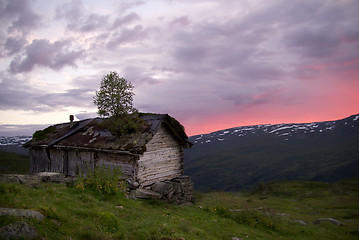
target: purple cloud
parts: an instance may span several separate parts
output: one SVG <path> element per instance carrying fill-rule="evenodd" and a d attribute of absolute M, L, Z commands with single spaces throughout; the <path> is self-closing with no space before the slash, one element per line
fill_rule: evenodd
<path fill-rule="evenodd" d="M 108 16 L 103 16 L 95 14 L 90 14 L 84 21 L 82 24 L 83 25 L 79 27 L 79 30 L 82 32 L 88 32 L 96 30 L 106 26 L 108 23 Z"/>
<path fill-rule="evenodd" d="M 74 106 L 86 108 L 93 107 L 92 100 L 94 93 L 94 89 L 84 88 L 78 88 L 68 89 L 64 92 L 56 93 L 46 92 L 39 88 L 34 86 L 27 82 L 15 77 L 8 77 L 4 73 L 0 75 L 2 80 L 0 83 L 0 109 L 3 110 L 9 109 L 18 110 L 30 110 L 41 112 L 51 111 L 54 109 L 62 109 L 68 107 Z"/>
<path fill-rule="evenodd" d="M 67 28 L 71 30 L 77 30 L 81 27 L 78 26 L 82 23 L 83 13 L 83 6 L 81 2 L 77 0 L 71 2 L 65 3 L 60 6 L 56 9 L 56 18 L 58 19 L 62 18 L 66 20 L 67 22 Z"/>
<path fill-rule="evenodd" d="M 9 37 L 6 41 L 4 45 L 8 56 L 10 56 L 14 54 L 19 52 L 19 51 L 23 49 L 23 48 L 26 44 L 27 43 L 26 39 L 22 38 L 19 38 Z"/>
<path fill-rule="evenodd" d="M 69 50 L 71 43 L 70 41 L 57 41 L 51 44 L 48 40 L 42 39 L 38 40 L 33 40 L 32 43 L 25 48 L 25 55 L 22 57 L 17 57 L 12 60 L 10 66 L 10 70 L 12 73 L 27 72 L 32 71 L 35 65 L 47 67 L 57 70 L 62 68 L 66 66 L 76 66 L 76 60 L 80 58 L 84 55 L 84 50 L 73 51 Z"/>
<path fill-rule="evenodd" d="M 172 27 L 181 26 L 179 27 L 184 27 L 188 26 L 191 22 L 190 18 L 187 16 L 180 16 L 182 17 L 178 17 L 174 19 L 170 22 L 170 26 Z"/>
<path fill-rule="evenodd" d="M 139 15 L 133 12 L 124 16 L 117 17 L 114 21 L 112 27 L 114 29 L 119 28 L 117 27 L 122 27 L 124 25 L 128 25 L 126 24 L 132 23 L 139 20 L 140 19 Z"/>
<path fill-rule="evenodd" d="M 147 34 L 142 25 L 136 25 L 135 27 L 131 28 L 125 28 L 119 33 L 115 33 L 113 37 L 111 39 L 106 45 L 107 49 L 112 50 L 116 49 L 119 46 L 124 44 L 133 43 L 143 40 L 147 35 Z"/>
<path fill-rule="evenodd" d="M 27 34 L 32 30 L 37 28 L 40 24 L 40 16 L 33 12 L 30 6 L 30 2 L 25 0 L 0 0 L 0 18 L 3 22 L 8 22 L 8 26 L 7 31 L 12 32 L 18 31 L 23 34 Z"/>
<path fill-rule="evenodd" d="M 296 29 L 295 32 L 291 33 L 287 35 L 285 40 L 288 46 L 292 49 L 297 50 L 302 54 L 306 56 L 322 58 L 323 57 L 328 57 L 334 54 L 340 44 L 340 40 L 338 35 L 332 36 L 333 29 L 331 27 L 325 28 L 316 29 L 309 26 L 307 26 L 306 29 Z"/>
<path fill-rule="evenodd" d="M 112 29 L 112 30 L 132 23 L 139 20 L 140 18 L 138 14 L 133 12 L 125 15 L 121 15 L 116 17 L 113 21 L 113 23 L 110 23 L 110 15 L 103 15 L 92 13 L 87 13 L 83 4 L 79 1 L 75 1 L 68 3 L 66 3 L 57 8 L 56 12 L 56 16 L 58 19 L 62 18 L 67 21 L 67 28 L 72 31 L 83 32 L 101 31 L 103 32 Z M 132 4 L 124 6 L 124 8 L 131 8 Z M 143 3 L 140 2 L 134 2 L 135 5 Z"/>

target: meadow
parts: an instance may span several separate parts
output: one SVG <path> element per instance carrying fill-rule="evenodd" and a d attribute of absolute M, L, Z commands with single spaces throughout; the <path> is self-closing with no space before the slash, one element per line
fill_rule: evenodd
<path fill-rule="evenodd" d="M 106 181 L 100 182 L 95 179 L 90 186 L 85 186 L 78 182 L 71 184 L 41 183 L 26 185 L 0 182 L 0 207 L 37 210 L 44 215 L 45 219 L 41 221 L 30 218 L 24 219 L 18 217 L 0 216 L 0 228 L 20 220 L 24 220 L 35 227 L 40 236 L 39 239 L 154 239 L 162 240 L 217 239 L 324 239 L 354 239 L 359 239 L 359 178 L 334 183 L 291 181 L 274 182 L 267 184 L 259 184 L 246 191 L 236 192 L 217 191 L 213 192 L 195 192 L 196 201 L 192 204 L 180 205 L 154 200 L 132 200 L 122 191 L 103 191 L 101 186 L 109 186 Z M 25 158 L 21 157 L 10 159 L 8 154 L 3 154 L 6 158 L 1 160 L 1 167 L 10 160 L 14 169 L 18 169 L 17 164 L 22 165 Z M 340 224 L 336 225 L 326 221 L 314 225 L 314 221 L 321 218 L 332 218 L 338 220 Z"/>
<path fill-rule="evenodd" d="M 31 186 L 9 183 L 0 183 L 0 207 L 17 208 L 37 210 L 47 218 L 41 221 L 25 219 L 36 228 L 42 238 L 47 239 L 178 239 L 231 239 L 235 237 L 242 239 L 359 239 L 359 180 L 355 179 L 337 183 L 301 182 L 282 182 L 259 186 L 251 192 L 240 193 L 218 192 L 196 193 L 196 200 L 194 204 L 178 206 L 173 204 L 152 200 L 135 200 L 129 199 L 121 192 L 111 195 L 103 195 L 90 191 L 81 191 L 73 186 L 68 186 L 61 184 L 42 183 L 35 186 Z M 312 224 L 317 218 L 334 218 L 343 224 L 339 225 L 328 223 Z M 4 226 L 20 219 L 15 217 L 0 216 L 0 226 Z"/>

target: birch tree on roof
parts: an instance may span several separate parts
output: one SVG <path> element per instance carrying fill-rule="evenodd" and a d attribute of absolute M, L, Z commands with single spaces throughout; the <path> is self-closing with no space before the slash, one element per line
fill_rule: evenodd
<path fill-rule="evenodd" d="M 98 113 L 100 116 L 109 117 L 115 116 L 116 117 L 120 116 L 120 115 L 133 113 L 138 111 L 133 107 L 133 96 L 134 96 L 132 83 L 128 81 L 124 78 L 120 77 L 117 72 L 111 72 L 102 78 L 101 83 L 100 90 L 96 91 L 96 95 L 94 98 L 94 103 L 98 108 Z"/>

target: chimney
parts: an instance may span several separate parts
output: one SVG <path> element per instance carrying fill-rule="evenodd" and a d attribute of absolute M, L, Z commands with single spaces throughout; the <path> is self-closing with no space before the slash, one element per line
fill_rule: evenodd
<path fill-rule="evenodd" d="M 69 117 L 70 121 L 70 127 L 71 129 L 73 125 L 74 115 L 70 115 Z"/>

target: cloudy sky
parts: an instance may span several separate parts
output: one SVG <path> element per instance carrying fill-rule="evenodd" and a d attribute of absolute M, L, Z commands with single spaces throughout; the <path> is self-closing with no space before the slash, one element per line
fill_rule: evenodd
<path fill-rule="evenodd" d="M 142 112 L 168 113 L 177 119 L 185 126 L 188 136 L 237 126 L 272 123 L 308 122 L 340 119 L 359 112 L 359 1 L 353 0 L 193 0 L 79 0 L 75 1 L 51 0 L 0 0 L 0 135 L 13 135 L 31 133 L 38 124 L 54 124 L 68 121 L 70 113 L 78 119 L 92 117 L 97 110 L 93 102 L 93 98 L 103 76 L 111 71 L 115 71 L 134 84 L 134 105 Z"/>

